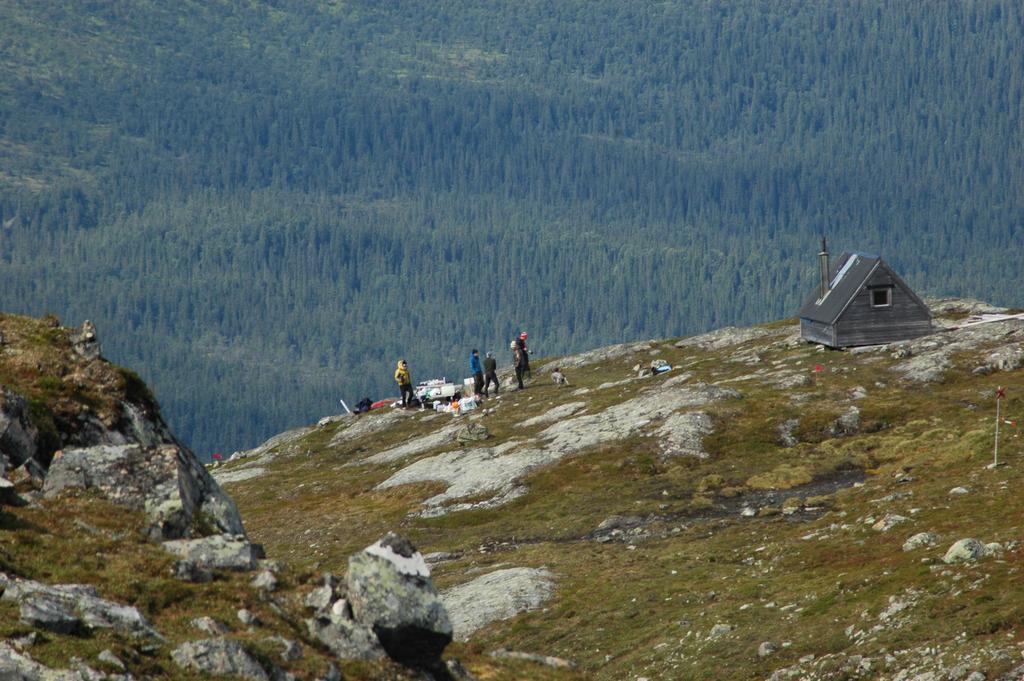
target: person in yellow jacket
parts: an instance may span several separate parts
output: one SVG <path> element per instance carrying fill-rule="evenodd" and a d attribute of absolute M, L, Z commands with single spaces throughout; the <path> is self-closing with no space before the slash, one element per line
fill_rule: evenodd
<path fill-rule="evenodd" d="M 413 389 L 411 380 L 411 376 L 407 363 L 404 359 L 400 359 L 397 363 L 397 365 L 394 377 L 399 386 L 401 393 L 402 407 L 408 407 L 413 397 Z"/>

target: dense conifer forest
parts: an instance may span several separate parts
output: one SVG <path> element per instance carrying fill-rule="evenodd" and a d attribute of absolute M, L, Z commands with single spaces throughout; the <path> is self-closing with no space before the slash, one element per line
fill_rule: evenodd
<path fill-rule="evenodd" d="M 108 357 L 137 369 L 154 387 L 174 428 L 202 454 L 251 446 L 277 431 L 338 411 L 337 400 L 391 394 L 395 359 L 408 357 L 416 380 L 433 375 L 463 376 L 469 349 L 494 350 L 503 362 L 512 333 L 527 329 L 536 354 L 554 354 L 641 337 L 669 336 L 792 315 L 813 285 L 819 235 L 838 248 L 881 253 L 920 293 L 970 295 L 1021 307 L 1020 255 L 1024 240 L 1024 11 L 1019 2 L 816 3 L 757 0 L 718 2 L 522 1 L 106 1 L 0 0 L 0 309 L 96 322 Z"/>

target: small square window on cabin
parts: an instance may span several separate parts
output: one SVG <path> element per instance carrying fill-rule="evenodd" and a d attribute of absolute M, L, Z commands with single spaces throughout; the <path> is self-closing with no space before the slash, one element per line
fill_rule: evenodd
<path fill-rule="evenodd" d="M 871 301 L 872 307 L 887 307 L 891 305 L 891 295 L 892 289 L 890 288 L 871 289 Z"/>

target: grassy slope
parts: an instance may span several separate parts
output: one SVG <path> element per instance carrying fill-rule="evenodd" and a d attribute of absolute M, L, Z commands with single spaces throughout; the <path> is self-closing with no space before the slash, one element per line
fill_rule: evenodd
<path fill-rule="evenodd" d="M 967 650 L 1016 648 L 1024 605 L 1014 594 L 1021 583 L 1016 550 L 965 568 L 935 565 L 947 547 L 962 536 L 1002 542 L 1020 539 L 1020 442 L 1010 426 L 1002 449 L 1011 466 L 990 471 L 993 388 L 1010 385 L 1003 412 L 1016 419 L 1024 377 L 1020 371 L 973 377 L 981 349 L 958 357 L 942 383 L 921 387 L 907 386 L 889 369 L 896 361 L 887 353 L 820 352 L 810 346 L 788 346 L 777 337 L 710 352 L 658 344 L 658 355 L 702 380 L 736 386 L 744 397 L 711 406 L 718 430 L 704 442 L 712 458 L 660 461 L 655 440 L 644 436 L 598 448 L 529 475 L 529 494 L 505 506 L 426 519 L 408 515 L 444 486 L 432 483 L 375 491 L 374 486 L 413 459 L 383 466 L 343 465 L 448 422 L 417 415 L 401 426 L 332 448 L 327 443 L 344 422 L 315 429 L 268 465 L 268 475 L 228 485 L 253 533 L 274 555 L 304 569 L 343 571 L 346 557 L 391 528 L 409 535 L 423 551 L 452 551 L 462 556 L 435 568 L 435 582 L 442 588 L 469 580 L 483 568 L 500 565 L 546 566 L 559 575 L 557 595 L 544 609 L 492 625 L 452 651 L 489 679 L 485 652 L 502 646 L 571 658 L 596 678 L 666 677 L 714 679 L 763 677 L 806 656 L 840 652 L 875 657 L 872 675 L 884 674 L 883 651 L 896 655 L 887 672 L 915 664 L 921 646 L 938 645 L 948 665 Z M 852 466 L 867 473 L 866 483 L 812 501 L 829 509 L 822 515 L 770 515 L 748 520 L 714 513 L 712 507 L 769 482 L 777 489 L 775 507 L 786 506 L 787 487 L 809 478 L 826 479 Z M 481 418 L 499 441 L 529 433 L 513 428 L 518 421 L 575 397 L 540 378 L 528 390 L 503 396 L 497 409 Z M 644 536 L 602 544 L 585 536 L 612 513 L 655 517 Z M 570 372 L 574 387 L 591 387 L 630 376 L 633 363 L 649 361 L 645 353 Z M 761 367 L 790 367 L 815 377 L 811 386 L 783 391 L 741 378 Z M 854 643 L 845 629 L 871 629 L 893 596 L 902 597 L 913 589 L 915 603 L 866 642 Z M 864 428 L 858 435 L 834 439 L 827 426 L 852 403 L 860 408 Z M 638 383 L 592 392 L 585 397 L 591 412 L 629 397 Z M 777 424 L 797 416 L 802 444 L 786 449 L 777 444 Z M 903 553 L 904 539 L 926 529 L 940 535 L 935 548 Z M 868 521 L 889 512 L 911 519 L 890 532 L 875 532 Z M 1016 661 L 997 656 L 974 665 L 991 675 L 1007 671 Z M 815 663 L 828 678 L 846 678 L 839 656 Z M 767 640 L 792 644 L 765 660 L 757 658 L 758 643 Z M 722 639 L 709 640 L 708 633 L 717 622 L 736 627 Z M 860 385 L 869 396 L 854 403 L 849 394 Z M 947 495 L 958 484 L 972 490 L 967 496 Z M 798 404 L 789 398 L 796 392 L 808 397 Z"/>
<path fill-rule="evenodd" d="M 278 611 L 248 585 L 251 574 L 222 574 L 210 584 L 185 584 L 169 576 L 173 557 L 140 536 L 141 516 L 87 495 L 0 509 L 0 572 L 47 583 L 80 583 L 96 585 L 103 597 L 136 606 L 168 640 L 167 644 L 147 653 L 139 643 L 106 632 L 80 637 L 44 633 L 26 652 L 39 662 L 56 667 L 67 667 L 75 656 L 97 669 L 106 669 L 96 656 L 109 647 L 135 674 L 180 679 L 202 678 L 185 673 L 170 662 L 170 650 L 181 642 L 203 637 L 188 624 L 193 619 L 207 614 L 234 629 L 232 634 L 264 659 L 280 664 L 278 647 L 261 640 L 275 634 L 302 641 L 304 633 L 302 597 L 311 587 L 312 574 L 286 570 L 279 575 Z M 33 423 L 39 429 L 43 447 L 60 447 L 59 431 L 83 411 L 115 423 L 121 400 L 151 400 L 148 390 L 132 372 L 102 360 L 84 361 L 72 352 L 69 329 L 61 327 L 55 318 L 36 319 L 0 313 L 4 342 L 0 346 L 0 385 L 27 398 Z M 306 641 L 304 659 L 289 665 L 302 679 L 325 670 L 331 659 Z M 390 665 L 344 664 L 346 678 L 406 678 L 405 672 Z M 32 631 L 18 622 L 18 605 L 0 600 L 0 641 Z M 254 611 L 265 625 L 251 632 L 237 624 L 236 611 L 244 607 Z M 31 482 L 19 482 L 21 492 L 28 492 Z"/>
<path fill-rule="evenodd" d="M 426 519 L 408 516 L 442 486 L 434 483 L 376 491 L 372 487 L 409 461 L 382 466 L 343 465 L 448 423 L 451 417 L 417 414 L 387 431 L 330 448 L 329 441 L 346 422 L 315 428 L 266 465 L 269 474 L 229 486 L 255 539 L 266 544 L 270 557 L 285 561 L 278 613 L 248 587 L 249 575 L 224 575 L 209 585 L 186 585 L 168 578 L 171 557 L 137 537 L 138 517 L 86 496 L 4 510 L 0 517 L 0 570 L 43 581 L 93 583 L 107 597 L 138 606 L 170 640 L 169 646 L 135 656 L 133 643 L 104 634 L 83 638 L 47 634 L 29 653 L 44 663 L 65 667 L 75 655 L 96 666 L 98 652 L 111 647 L 136 673 L 186 679 L 168 659 L 172 645 L 198 637 L 188 620 L 207 614 L 233 626 L 235 636 L 270 660 L 279 661 L 262 638 L 276 634 L 303 641 L 301 599 L 324 569 L 344 573 L 347 556 L 394 528 L 408 535 L 425 551 L 453 551 L 461 557 L 437 566 L 434 579 L 441 588 L 467 581 L 484 569 L 501 565 L 546 566 L 558 575 L 556 596 L 541 610 L 492 625 L 450 651 L 482 679 L 565 678 L 762 678 L 808 654 L 864 654 L 875 658 L 874 677 L 911 664 L 923 645 L 941 650 L 947 665 L 974 650 L 1016 652 L 1023 615 L 1017 550 L 972 566 L 946 567 L 936 563 L 947 546 L 963 536 L 1003 542 L 1020 539 L 1020 441 L 1011 425 L 1002 448 L 1010 466 L 990 471 L 991 389 L 1009 385 L 1003 413 L 1015 420 L 1024 381 L 1020 371 L 973 376 L 982 348 L 959 357 L 943 383 L 915 389 L 897 381 L 888 352 L 859 355 L 788 346 L 775 336 L 712 352 L 657 344 L 658 354 L 700 379 L 736 386 L 744 397 L 713 405 L 718 431 L 704 442 L 712 458 L 661 461 L 655 440 L 644 436 L 594 449 L 528 475 L 529 494 L 504 507 Z M 43 405 L 72 404 L 83 396 L 58 388 L 68 340 L 49 323 L 6 315 L 2 378 Z M 771 506 L 784 507 L 789 485 L 811 477 L 825 478 L 852 465 L 867 472 L 866 483 L 812 502 L 830 509 L 823 514 L 738 518 L 736 493 L 751 495 L 770 478 L 779 489 Z M 515 427 L 524 418 L 576 397 L 538 378 L 527 391 L 506 394 L 484 421 L 498 442 L 536 432 Z M 627 399 L 635 389 L 676 375 L 596 391 L 602 383 L 626 377 L 643 353 L 569 372 L 575 386 L 593 388 L 585 398 L 591 412 Z M 810 386 L 783 392 L 743 378 L 761 367 L 791 367 L 809 374 L 818 362 L 826 367 Z M 644 534 L 602 544 L 585 537 L 612 513 L 649 517 Z M 498 646 L 573 658 L 581 671 L 548 670 L 527 662 L 497 661 L 486 654 Z M 826 428 L 849 404 L 853 387 L 865 386 L 870 396 L 858 402 L 865 430 L 856 436 L 832 438 Z M 870 640 L 855 643 L 845 629 L 870 630 L 893 597 L 908 598 L 915 602 Z M 390 666 L 346 664 L 346 679 L 403 678 L 403 671 Z M 305 657 L 290 668 L 302 678 L 325 668 L 329 658 L 304 640 Z M 802 444 L 785 450 L 776 443 L 775 425 L 799 416 Z M 900 547 L 907 536 L 926 529 L 940 535 L 937 547 L 906 553 Z M 887 533 L 875 532 L 866 520 L 897 512 L 912 520 Z M 973 665 L 993 677 L 1014 667 L 1015 659 L 990 655 Z M 10 603 L 1 603 L 3 639 L 25 631 Z M 234 625 L 240 606 L 254 610 L 266 624 L 252 633 Z M 850 677 L 836 656 L 816 663 L 828 679 Z M 792 644 L 765 661 L 757 658 L 756 647 L 764 639 Z M 736 627 L 722 639 L 710 640 L 706 634 L 719 622 Z M 897 657 L 888 672 L 879 663 L 883 649 Z M 947 494 L 959 484 L 972 490 L 966 497 Z M 728 516 L 714 510 L 725 502 L 733 505 Z M 790 399 L 797 392 L 809 397 L 798 405 Z"/>
<path fill-rule="evenodd" d="M 88 494 L 38 501 L 26 506 L 0 508 L 0 573 L 50 584 L 77 583 L 95 585 L 103 597 L 137 607 L 168 641 L 148 651 L 144 641 L 133 641 L 106 631 L 79 637 L 39 632 L 37 642 L 24 651 L 32 658 L 51 667 L 68 668 L 75 656 L 97 670 L 113 671 L 97 659 L 102 650 L 111 649 L 136 676 L 188 680 L 206 677 L 184 672 L 171 661 L 170 651 L 181 642 L 207 637 L 189 625 L 194 618 L 209 615 L 229 627 L 232 636 L 264 661 L 286 668 L 303 680 L 323 675 L 333 658 L 307 637 L 303 619 L 309 615 L 302 602 L 320 577 L 299 560 L 278 572 L 279 586 L 270 599 L 248 586 L 253 574 L 221 573 L 209 584 L 186 584 L 171 577 L 172 556 L 142 537 L 143 517 Z M 105 417 L 115 414 L 122 399 L 150 400 L 149 392 L 132 372 L 102 360 L 84 361 L 72 352 L 69 329 L 61 327 L 55 318 L 36 319 L 0 313 L 4 342 L 0 346 L 0 385 L 28 398 L 32 419 L 50 446 L 60 446 L 57 430 L 83 410 Z M 416 675 L 391 663 L 339 663 L 346 679 L 411 679 Z M 8 640 L 33 631 L 19 622 L 18 605 L 0 599 L 0 640 Z M 280 646 L 265 639 L 277 635 L 300 642 L 303 658 L 289 663 L 280 659 Z M 508 678 L 521 678 L 528 663 L 512 661 L 482 661 L 483 670 L 494 669 Z M 235 617 L 240 608 L 250 609 L 262 622 L 260 627 L 247 631 Z M 29 494 L 31 481 L 21 480 L 18 491 Z"/>

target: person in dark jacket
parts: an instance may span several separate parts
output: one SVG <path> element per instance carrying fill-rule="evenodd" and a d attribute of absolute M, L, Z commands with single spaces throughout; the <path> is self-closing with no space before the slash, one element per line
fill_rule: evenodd
<path fill-rule="evenodd" d="M 495 395 L 499 395 L 500 385 L 496 373 L 496 361 L 493 356 L 493 352 L 487 352 L 485 359 L 483 361 L 483 366 L 485 378 L 485 384 L 483 390 L 483 396 L 489 397 L 489 387 L 493 381 Z"/>
<path fill-rule="evenodd" d="M 528 335 L 524 330 L 520 335 L 517 341 L 522 351 L 524 362 L 524 374 L 525 378 L 530 379 L 532 378 L 532 373 L 530 368 L 529 359 L 530 352 L 527 346 L 526 342 Z"/>
<path fill-rule="evenodd" d="M 474 394 L 479 395 L 483 393 L 484 383 L 484 376 L 478 349 L 472 349 L 470 359 L 470 368 L 474 381 Z"/>
<path fill-rule="evenodd" d="M 529 371 L 529 361 L 528 350 L 526 346 L 526 334 L 524 331 L 517 340 L 512 343 L 514 356 L 515 372 L 519 390 L 524 389 L 523 379 L 524 375 Z"/>

